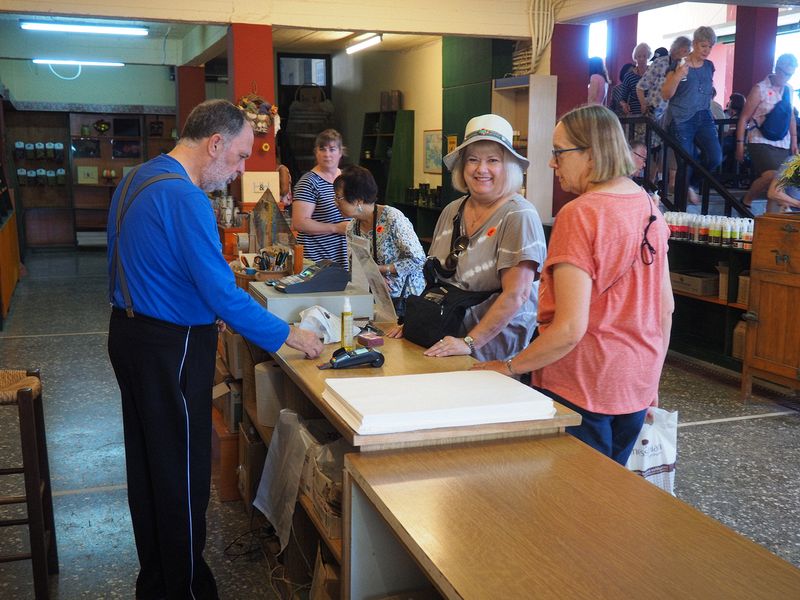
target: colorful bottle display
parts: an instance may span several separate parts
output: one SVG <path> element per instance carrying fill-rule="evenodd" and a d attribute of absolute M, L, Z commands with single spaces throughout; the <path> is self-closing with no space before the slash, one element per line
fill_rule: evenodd
<path fill-rule="evenodd" d="M 750 218 L 730 217 L 714 215 L 702 215 L 678 212 L 665 212 L 664 217 L 669 227 L 671 239 L 682 240 L 691 242 L 723 247 L 729 247 L 748 250 L 752 249 L 752 245 L 754 221 Z"/>

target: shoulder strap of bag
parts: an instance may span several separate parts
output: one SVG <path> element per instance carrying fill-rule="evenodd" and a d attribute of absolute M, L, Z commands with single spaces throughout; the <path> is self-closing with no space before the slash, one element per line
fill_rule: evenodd
<path fill-rule="evenodd" d="M 113 297 L 116 285 L 117 272 L 119 272 L 120 287 L 125 304 L 126 317 L 132 318 L 134 314 L 131 298 L 120 253 L 120 247 L 122 239 L 121 225 L 128 210 L 144 189 L 157 182 L 174 179 L 186 179 L 182 175 L 175 173 L 166 173 L 154 176 L 144 181 L 131 195 L 130 200 L 128 200 L 129 189 L 136 173 L 142 165 L 139 165 L 130 172 L 124 183 L 117 206 L 115 220 L 116 239 L 113 252 L 109 285 L 109 302 L 113 304 Z"/>
<path fill-rule="evenodd" d="M 451 236 L 451 240 L 450 251 L 452 252 L 455 248 L 457 239 L 461 236 L 461 223 L 466 203 L 470 197 L 469 193 L 462 202 L 453 218 L 453 226 Z"/>

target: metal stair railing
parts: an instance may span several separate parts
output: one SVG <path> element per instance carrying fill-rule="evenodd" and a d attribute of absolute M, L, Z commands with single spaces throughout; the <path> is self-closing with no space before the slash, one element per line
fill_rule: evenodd
<path fill-rule="evenodd" d="M 753 213 L 741 200 L 732 195 L 718 179 L 682 147 L 675 138 L 652 119 L 645 116 L 619 118 L 629 140 L 633 140 L 636 136 L 637 125 L 645 125 L 644 142 L 649 150 L 660 143 L 661 149 L 660 159 L 662 176 L 660 183 L 654 186 L 658 191 L 662 202 L 669 210 L 686 212 L 688 191 L 687 173 L 689 166 L 700 176 L 701 214 L 708 214 L 709 206 L 709 195 L 712 190 L 724 199 L 724 214 L 731 217 L 734 210 L 742 217 L 753 218 Z M 669 189 L 669 170 L 667 158 L 668 150 L 672 150 L 675 154 L 677 167 L 673 193 L 671 199 Z M 717 121 L 717 125 L 720 135 L 725 125 L 736 123 L 735 118 Z M 651 182 L 652 164 L 649 160 L 645 168 L 645 179 Z"/>

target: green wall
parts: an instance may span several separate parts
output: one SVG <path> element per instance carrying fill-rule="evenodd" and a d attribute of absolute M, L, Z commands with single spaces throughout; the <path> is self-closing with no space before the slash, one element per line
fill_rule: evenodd
<path fill-rule="evenodd" d="M 16 103 L 23 103 L 27 107 L 28 103 L 46 104 L 129 105 L 175 107 L 175 82 L 170 80 L 170 67 L 164 66 L 127 65 L 121 68 L 95 67 L 83 67 L 80 76 L 73 80 L 63 80 L 51 72 L 47 65 L 36 65 L 29 61 L 0 59 L 0 71 L 3 83 L 9 90 L 11 99 Z M 77 67 L 57 66 L 54 71 L 64 77 L 73 77 L 77 71 Z"/>
<path fill-rule="evenodd" d="M 443 42 L 442 78 L 443 92 L 442 128 L 444 141 L 450 135 L 456 135 L 460 144 L 463 140 L 464 128 L 472 117 L 491 112 L 492 79 L 501 78 L 510 73 L 512 64 L 511 55 L 514 43 L 507 40 L 496 40 L 484 38 L 444 37 Z M 450 200 L 460 197 L 460 193 L 452 188 L 449 171 L 445 167 L 442 179 L 444 198 Z M 444 147 L 443 154 L 447 153 Z"/>

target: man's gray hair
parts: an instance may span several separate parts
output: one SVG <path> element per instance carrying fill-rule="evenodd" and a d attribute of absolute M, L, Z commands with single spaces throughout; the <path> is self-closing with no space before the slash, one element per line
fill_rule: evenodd
<path fill-rule="evenodd" d="M 218 133 L 227 141 L 239 134 L 247 123 L 243 111 L 229 101 L 221 99 L 211 99 L 198 104 L 190 113 L 183 127 L 180 139 L 198 141 Z"/>

